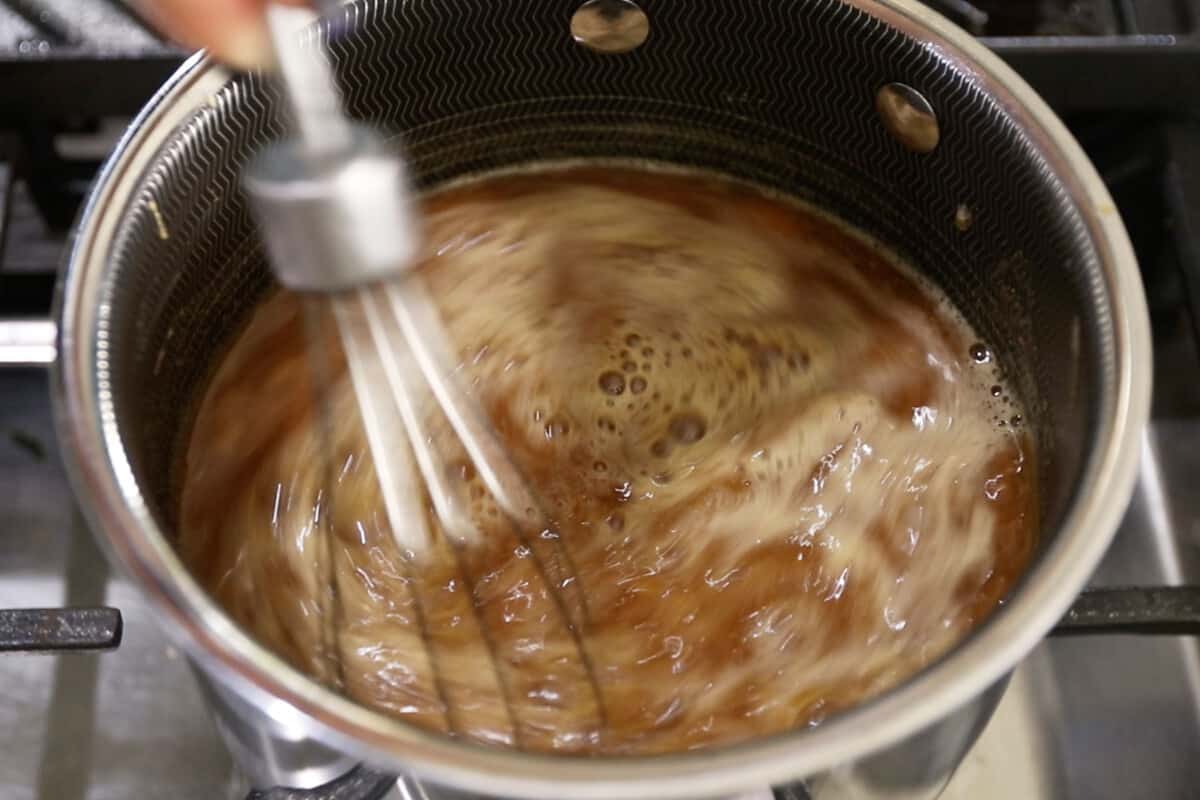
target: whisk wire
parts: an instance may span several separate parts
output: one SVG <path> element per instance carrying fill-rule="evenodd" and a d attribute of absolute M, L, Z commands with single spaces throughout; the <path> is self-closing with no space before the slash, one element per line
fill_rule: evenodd
<path fill-rule="evenodd" d="M 481 479 L 502 509 L 515 519 L 529 521 L 536 513 L 537 504 L 518 469 L 497 439 L 487 418 L 473 396 L 462 389 L 449 366 L 456 363 L 436 309 L 419 276 L 411 276 L 401 281 L 387 284 L 384 290 L 391 308 L 421 372 L 447 420 L 456 433 Z"/>
<path fill-rule="evenodd" d="M 434 439 L 428 423 L 433 409 L 433 399 L 413 356 L 409 343 L 384 304 L 380 303 L 370 289 L 361 289 L 357 294 L 378 355 L 382 355 L 386 384 L 390 389 L 405 430 L 410 447 L 444 533 L 460 544 L 478 543 L 481 537 L 468 512 L 462 484 L 452 484 L 440 457 L 434 450 Z"/>
<path fill-rule="evenodd" d="M 463 388 L 440 316 L 418 278 L 410 277 L 337 295 L 332 300 L 351 375 L 393 533 L 410 564 L 436 547 L 416 478 L 418 473 L 429 496 L 429 502 L 461 575 L 474 590 L 474 577 L 464 549 L 483 543 L 483 534 L 470 513 L 467 482 L 450 473 L 432 426 L 440 412 L 463 447 L 472 466 L 509 521 L 517 542 L 527 549 L 574 648 L 593 695 L 601 725 L 605 717 L 598 683 L 581 634 L 587 618 L 586 603 L 568 553 L 519 469 L 502 446 L 479 402 Z M 499 652 L 478 607 L 475 611 L 512 715 L 507 659 Z"/>
<path fill-rule="evenodd" d="M 488 647 L 517 741 L 523 728 L 544 735 L 547 711 L 509 685 L 523 656 L 519 642 L 503 642 L 487 630 L 479 592 L 479 563 L 467 546 L 482 544 L 482 533 L 470 506 L 472 483 L 450 474 L 442 447 L 446 444 L 440 418 L 445 420 L 485 489 L 505 516 L 555 610 L 536 620 L 569 636 L 576 659 L 561 667 L 564 675 L 583 669 L 601 728 L 605 724 L 600 692 L 582 637 L 587 608 L 570 557 L 514 461 L 510 459 L 477 398 L 462 387 L 455 357 L 436 308 L 419 276 L 413 273 L 418 239 L 404 163 L 379 135 L 345 118 L 329 59 L 318 41 L 302 45 L 295 31 L 312 13 L 274 8 L 268 19 L 298 138 L 266 152 L 247 167 L 246 185 L 265 236 L 274 271 L 287 288 L 330 295 L 390 527 L 412 579 L 416 604 L 421 607 L 421 560 L 446 544 L 472 588 L 472 604 Z M 421 633 L 435 672 L 439 672 L 425 612 L 432 608 L 419 609 Z M 446 699 L 446 683 L 433 676 L 440 696 Z M 335 593 L 337 574 L 329 574 Z M 439 527 L 445 541 L 435 540 Z M 519 716 L 514 701 L 526 711 Z"/>
<path fill-rule="evenodd" d="M 367 310 L 370 299 L 365 289 L 351 294 L 333 297 L 331 302 L 361 417 L 374 463 L 385 511 L 397 544 L 406 553 L 422 553 L 427 549 L 430 536 L 412 463 L 413 457 L 405 441 L 407 419 L 396 414 L 394 404 L 410 396 L 404 391 L 381 392 L 377 388 L 391 384 L 395 358 L 387 356 L 370 327 L 371 316 Z"/>

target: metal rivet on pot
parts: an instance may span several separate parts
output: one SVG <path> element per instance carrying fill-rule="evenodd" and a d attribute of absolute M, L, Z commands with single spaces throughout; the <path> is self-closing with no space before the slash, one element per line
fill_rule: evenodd
<path fill-rule="evenodd" d="M 571 20 L 570 29 L 575 41 L 595 51 L 603 53 L 624 53 L 632 50 L 644 43 L 649 33 L 649 20 L 644 11 L 632 0 L 589 0 L 576 10 Z"/>
<path fill-rule="evenodd" d="M 962 232 L 968 231 L 974 223 L 974 216 L 970 207 L 964 204 L 960 204 L 955 210 L 954 219 L 954 223 L 957 229 Z"/>
<path fill-rule="evenodd" d="M 880 89 L 876 97 L 876 108 L 886 128 L 896 140 L 909 150 L 919 153 L 929 153 L 936 148 L 940 140 L 940 132 L 937 118 L 928 100 L 915 89 L 902 83 L 890 83 Z"/>

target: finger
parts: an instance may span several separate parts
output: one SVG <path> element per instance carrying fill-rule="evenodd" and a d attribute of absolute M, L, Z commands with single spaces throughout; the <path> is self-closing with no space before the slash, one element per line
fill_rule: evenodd
<path fill-rule="evenodd" d="M 139 0 L 143 13 L 170 37 L 187 46 L 207 49 L 216 59 L 242 69 L 260 68 L 270 64 L 272 51 L 264 19 L 265 0 Z M 273 0 L 293 4 L 303 4 L 303 0 Z"/>

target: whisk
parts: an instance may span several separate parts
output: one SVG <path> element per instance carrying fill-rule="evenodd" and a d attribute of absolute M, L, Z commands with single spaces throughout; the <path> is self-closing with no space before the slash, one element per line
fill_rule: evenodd
<path fill-rule="evenodd" d="M 404 160 L 368 127 L 350 122 L 343 113 L 329 60 L 317 42 L 302 43 L 297 28 L 314 29 L 312 11 L 272 5 L 267 12 L 282 82 L 299 136 L 276 143 L 261 153 L 244 170 L 244 183 L 276 277 L 287 288 L 328 299 L 343 348 L 391 530 L 413 579 L 435 544 L 425 509 L 425 493 L 468 587 L 473 587 L 462 552 L 483 536 L 469 513 L 468 482 L 452 477 L 444 454 L 436 447 L 431 421 L 443 415 L 482 482 L 511 523 L 522 550 L 529 552 L 555 609 L 558 627 L 566 630 L 574 668 L 585 681 L 598 724 L 604 724 L 599 689 L 581 634 L 587 607 L 570 560 L 514 462 L 508 457 L 479 402 L 463 388 L 455 372 L 456 360 L 438 312 L 414 266 L 420 237 Z M 499 652 L 500 645 L 484 632 L 516 742 L 546 729 L 547 717 L 516 697 L 513 654 Z M 337 653 L 338 581 L 331 550 L 325 560 L 332 603 L 324 623 L 328 652 Z M 451 705 L 435 669 L 435 682 L 448 715 Z M 483 614 L 476 603 L 474 610 L 483 630 Z M 323 541 L 331 548 L 332 538 L 327 531 Z M 331 664 L 340 674 L 340 659 Z"/>
<path fill-rule="evenodd" d="M 467 512 L 463 483 L 450 480 L 442 454 L 433 446 L 428 421 L 439 407 L 482 481 L 503 511 L 516 520 L 535 517 L 537 502 L 501 445 L 477 401 L 462 388 L 454 372 L 455 361 L 439 315 L 420 278 L 411 271 L 421 239 L 403 158 L 369 127 L 351 122 L 343 113 L 329 61 L 319 46 L 302 46 L 298 30 L 316 19 L 312 11 L 275 5 L 268 7 L 268 21 L 275 47 L 280 75 L 298 134 L 265 150 L 247 168 L 243 180 L 265 240 L 273 272 L 286 288 L 328 296 L 342 343 L 393 535 L 404 552 L 418 556 L 427 548 L 429 537 L 413 467 L 414 460 L 444 532 L 459 543 L 477 543 L 479 534 Z"/>

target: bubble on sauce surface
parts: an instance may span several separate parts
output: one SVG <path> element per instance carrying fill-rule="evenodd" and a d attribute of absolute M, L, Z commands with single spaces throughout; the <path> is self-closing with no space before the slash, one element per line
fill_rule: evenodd
<path fill-rule="evenodd" d="M 475 478 L 477 473 L 474 464 L 468 459 L 452 461 L 447 466 L 447 476 L 458 481 L 467 482 Z"/>
<path fill-rule="evenodd" d="M 669 425 L 669 433 L 675 441 L 685 445 L 697 442 L 704 437 L 707 430 L 707 420 L 697 412 L 682 412 L 672 418 Z"/>
<path fill-rule="evenodd" d="M 599 378 L 598 383 L 602 391 L 609 395 L 621 395 L 625 390 L 625 380 L 621 373 L 613 371 L 609 371 L 601 374 Z"/>
<path fill-rule="evenodd" d="M 547 441 L 553 441 L 565 437 L 570 431 L 570 425 L 567 420 L 557 416 L 550 418 L 544 427 L 544 434 Z"/>

